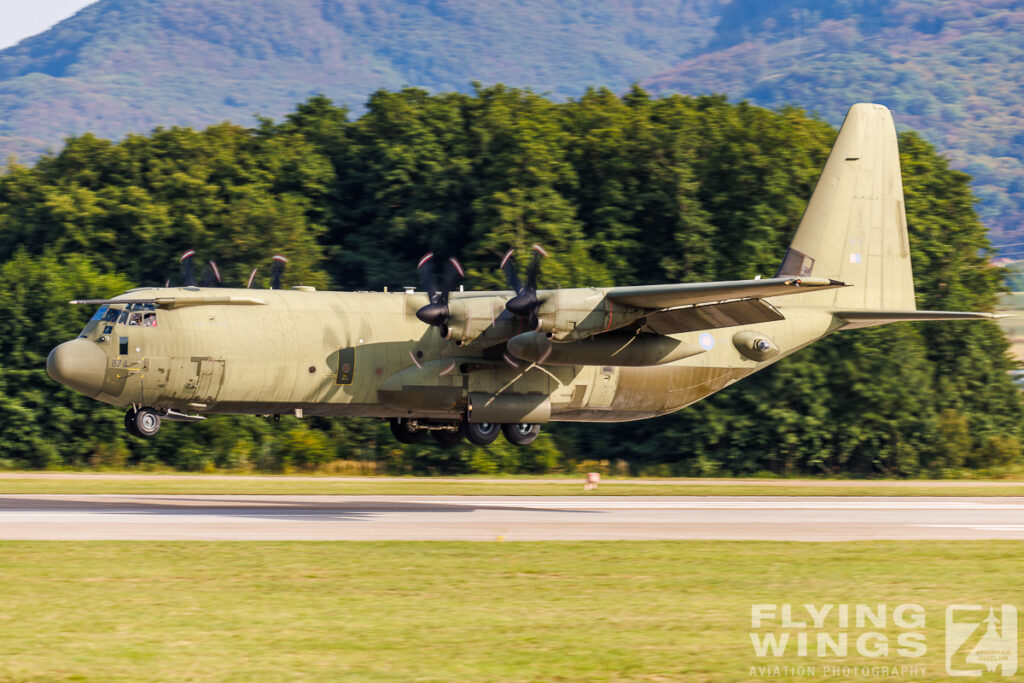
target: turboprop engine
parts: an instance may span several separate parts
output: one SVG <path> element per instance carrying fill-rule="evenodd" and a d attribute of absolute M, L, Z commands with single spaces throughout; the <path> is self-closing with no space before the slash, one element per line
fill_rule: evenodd
<path fill-rule="evenodd" d="M 544 333 L 528 332 L 513 337 L 507 344 L 507 350 L 514 356 L 524 361 L 541 363 L 547 365 L 567 365 L 642 366 L 658 365 L 703 353 L 704 348 L 668 336 L 644 333 L 635 334 L 614 332 L 601 334 L 583 340 L 566 342 L 554 341 Z"/>

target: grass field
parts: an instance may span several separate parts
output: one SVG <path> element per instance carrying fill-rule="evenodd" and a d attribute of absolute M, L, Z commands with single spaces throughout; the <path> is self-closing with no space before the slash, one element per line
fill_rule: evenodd
<path fill-rule="evenodd" d="M 630 495 L 655 495 L 858 496 L 1024 496 L 1024 481 L 921 481 L 765 480 L 709 480 L 603 479 L 597 491 L 583 492 L 583 477 L 542 479 L 513 477 L 497 479 L 465 478 L 434 479 L 426 478 L 334 478 L 330 477 L 159 475 L 139 477 L 128 475 L 49 475 L 42 473 L 0 474 L 0 494 L 239 494 L 315 495 L 320 494 L 371 495 Z"/>
<path fill-rule="evenodd" d="M 827 544 L 698 542 L 466 543 L 314 543 L 0 542 L 0 680 L 156 681 L 213 680 L 248 681 L 610 681 L 745 680 L 758 665 L 815 665 L 853 664 L 925 666 L 924 681 L 944 678 L 943 645 L 944 609 L 951 603 L 1024 603 L 1024 545 L 999 542 L 944 542 Z M 926 655 L 912 660 L 895 654 L 872 660 L 851 651 L 847 658 L 756 657 L 751 642 L 751 605 L 757 603 L 814 604 L 920 604 L 924 609 Z M 897 628 L 890 615 L 884 627 L 838 629 L 834 620 L 825 624 L 829 633 L 880 631 L 896 646 Z M 865 680 L 853 675 L 828 680 Z"/>

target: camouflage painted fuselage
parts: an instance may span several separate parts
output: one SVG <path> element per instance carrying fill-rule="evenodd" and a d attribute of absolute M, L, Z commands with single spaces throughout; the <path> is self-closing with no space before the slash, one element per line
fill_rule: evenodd
<path fill-rule="evenodd" d="M 103 381 L 94 398 L 115 405 L 145 405 L 184 412 L 262 414 L 289 414 L 300 408 L 304 415 L 396 417 L 458 419 L 465 414 L 470 394 L 549 397 L 551 421 L 623 421 L 647 418 L 678 410 L 817 340 L 840 326 L 827 310 L 775 305 L 787 319 L 755 325 L 690 332 L 671 336 L 702 349 L 699 354 L 666 364 L 643 367 L 605 365 L 535 366 L 523 361 L 515 369 L 502 360 L 501 349 L 472 349 L 441 338 L 437 329 L 421 323 L 413 313 L 427 301 L 422 293 L 325 292 L 282 290 L 209 290 L 162 289 L 133 291 L 124 297 L 173 296 L 179 299 L 210 293 L 259 299 L 263 305 L 206 305 L 157 310 L 155 327 L 101 322 L 86 329 L 86 339 L 106 354 Z M 771 359 L 755 362 L 742 354 L 732 340 L 740 331 L 755 330 L 773 340 L 781 352 Z"/>

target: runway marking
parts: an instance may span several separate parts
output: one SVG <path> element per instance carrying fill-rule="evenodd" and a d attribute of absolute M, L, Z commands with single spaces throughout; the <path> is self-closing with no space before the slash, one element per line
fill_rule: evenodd
<path fill-rule="evenodd" d="M 449 500 L 444 501 L 444 505 L 475 507 L 499 507 L 523 509 L 609 510 L 616 509 L 714 509 L 823 510 L 829 509 L 842 510 L 951 510 L 1024 510 L 1024 503 L 993 503 L 958 501 L 882 501 L 857 499 L 838 501 L 779 500 L 765 501 L 739 501 L 701 500 L 671 501 L 611 501 L 561 500 L 539 501 L 481 500 Z M 407 501 L 413 504 L 439 504 L 436 500 L 421 499 Z"/>
<path fill-rule="evenodd" d="M 1024 532 L 1024 524 L 994 524 L 978 523 L 976 524 L 917 524 L 912 526 L 936 528 L 959 528 L 976 530 L 995 531 L 1020 532 Z"/>

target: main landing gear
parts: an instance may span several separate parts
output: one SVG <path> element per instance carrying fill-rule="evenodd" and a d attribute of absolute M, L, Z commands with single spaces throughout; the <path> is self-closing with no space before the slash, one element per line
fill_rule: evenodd
<path fill-rule="evenodd" d="M 137 409 L 133 407 L 128 410 L 124 417 L 124 424 L 127 431 L 134 436 L 145 438 L 149 438 L 155 435 L 160 428 L 161 424 L 161 417 L 158 412 L 152 408 L 145 407 Z"/>
<path fill-rule="evenodd" d="M 476 445 L 485 446 L 494 442 L 500 433 L 504 433 L 506 440 L 514 445 L 525 446 L 533 442 L 539 434 L 542 425 L 531 423 L 513 424 L 454 422 L 393 418 L 389 420 L 392 433 L 399 442 L 409 444 L 420 443 L 430 432 L 441 447 L 453 447 L 465 439 Z"/>

